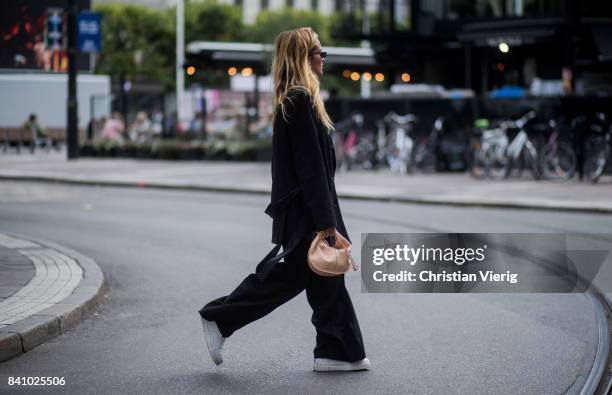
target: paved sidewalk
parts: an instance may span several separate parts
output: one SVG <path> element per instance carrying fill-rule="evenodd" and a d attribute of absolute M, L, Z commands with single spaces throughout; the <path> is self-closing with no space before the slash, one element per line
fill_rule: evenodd
<path fill-rule="evenodd" d="M 45 242 L 34 241 L 19 237 L 0 234 L 0 362 L 13 358 L 70 329 L 76 325 L 95 308 L 103 296 L 104 277 L 98 266 L 92 260 L 66 248 Z"/>
<path fill-rule="evenodd" d="M 375 171 L 336 172 L 336 186 L 339 197 L 394 201 L 412 203 L 524 208 L 612 213 L 612 189 L 610 176 L 603 177 L 599 184 L 594 185 L 573 180 L 566 182 L 536 181 L 529 178 L 502 180 L 474 180 L 469 175 L 461 173 L 398 175 L 385 170 Z M 33 155 L 0 155 L 0 179 L 62 182 L 82 184 L 171 188 L 269 194 L 271 183 L 270 163 L 195 161 L 170 161 L 115 159 L 82 159 L 66 162 L 64 154 L 52 153 L 40 153 Z"/>

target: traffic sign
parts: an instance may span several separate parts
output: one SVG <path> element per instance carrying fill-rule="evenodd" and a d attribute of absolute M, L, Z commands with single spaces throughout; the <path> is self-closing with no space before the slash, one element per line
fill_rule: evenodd
<path fill-rule="evenodd" d="M 101 33 L 100 14 L 95 12 L 88 11 L 79 12 L 77 23 L 78 33 L 77 45 L 80 52 L 91 52 L 95 53 L 100 51 Z"/>

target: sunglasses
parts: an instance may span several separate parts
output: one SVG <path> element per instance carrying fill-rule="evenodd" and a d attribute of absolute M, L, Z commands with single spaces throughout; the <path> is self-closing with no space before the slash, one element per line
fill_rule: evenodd
<path fill-rule="evenodd" d="M 323 51 L 319 51 L 321 52 L 312 52 L 308 54 L 310 55 L 314 55 L 319 54 L 322 59 L 326 58 L 327 54 L 327 52 Z"/>

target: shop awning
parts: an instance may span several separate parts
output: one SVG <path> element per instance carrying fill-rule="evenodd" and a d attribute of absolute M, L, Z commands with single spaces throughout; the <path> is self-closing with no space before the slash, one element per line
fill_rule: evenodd
<path fill-rule="evenodd" d="M 490 22 L 481 22 L 464 24 L 462 31 L 457 34 L 459 41 L 464 42 L 471 42 L 478 46 L 494 46 L 501 42 L 506 42 L 513 45 L 518 45 L 549 41 L 556 36 L 557 30 L 562 21 L 556 18 L 540 19 L 534 20 L 530 19 L 510 20 Z"/>
<path fill-rule="evenodd" d="M 270 57 L 274 49 L 272 45 L 268 44 L 249 43 L 196 41 L 188 44 L 186 48 L 187 55 L 193 57 L 201 57 L 220 67 L 224 67 L 239 64 L 253 63 L 261 66 L 266 63 L 266 59 Z M 374 50 L 370 48 L 350 47 L 332 47 L 324 46 L 323 50 L 327 52 L 326 65 L 351 66 L 359 66 L 364 67 L 371 66 L 375 66 L 376 62 Z"/>

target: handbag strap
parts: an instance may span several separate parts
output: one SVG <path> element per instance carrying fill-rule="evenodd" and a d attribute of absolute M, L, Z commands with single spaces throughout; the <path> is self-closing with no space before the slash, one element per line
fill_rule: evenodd
<path fill-rule="evenodd" d="M 256 272 L 259 276 L 260 281 L 263 281 L 274 267 L 275 265 L 280 263 L 280 260 L 289 254 L 298 244 L 300 240 L 298 239 L 293 239 L 288 243 L 287 248 L 284 248 L 281 254 L 277 255 L 282 245 L 280 244 L 275 245 L 268 253 L 259 263 L 256 268 Z"/>

